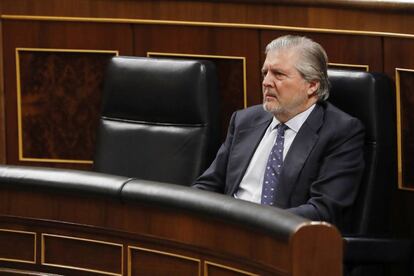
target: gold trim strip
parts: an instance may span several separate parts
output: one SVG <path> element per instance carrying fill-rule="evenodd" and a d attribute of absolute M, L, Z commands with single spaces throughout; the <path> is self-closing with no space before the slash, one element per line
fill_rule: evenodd
<path fill-rule="evenodd" d="M 335 63 L 328 63 L 328 66 L 338 67 L 355 68 L 360 68 L 365 69 L 366 72 L 369 72 L 369 65 L 359 64 L 351 64 Z"/>
<path fill-rule="evenodd" d="M 405 190 L 414 191 L 414 188 L 405 187 L 403 181 L 403 177 L 402 170 L 403 172 L 402 155 L 402 129 L 401 106 L 401 95 L 400 76 L 399 71 L 414 73 L 414 69 L 396 68 L 395 69 L 395 74 L 396 94 L 396 102 L 397 124 L 397 141 L 398 175 L 398 188 L 402 190 Z"/>
<path fill-rule="evenodd" d="M 132 246 L 128 246 L 128 276 L 132 276 L 131 272 L 132 268 L 132 256 L 131 251 L 134 250 L 149 252 L 157 254 L 164 255 L 186 260 L 193 261 L 197 263 L 198 263 L 198 272 L 199 270 L 198 276 L 201 276 L 201 260 L 183 255 L 171 253 L 169 252 L 151 249 L 147 248 Z"/>
<path fill-rule="evenodd" d="M 57 159 L 39 158 L 31 158 L 19 157 L 19 161 L 30 162 L 34 162 L 53 163 L 62 163 L 81 164 L 93 164 L 93 161 L 91 160 L 82 160 L 64 159 Z"/>
<path fill-rule="evenodd" d="M 82 53 L 105 54 L 113 54 L 116 56 L 120 55 L 118 50 L 101 50 L 79 49 L 67 49 L 45 48 L 21 48 L 19 47 L 15 49 L 16 72 L 17 92 L 17 108 L 18 130 L 18 160 L 22 162 L 34 162 L 57 163 L 80 164 L 93 164 L 92 160 L 61 159 L 45 158 L 30 158 L 24 157 L 23 150 L 23 135 L 22 137 L 23 129 L 22 123 L 21 96 L 21 89 L 20 68 L 20 64 L 19 53 L 22 52 L 34 51 L 35 52 L 57 52 L 61 53 L 65 52 L 70 53 Z"/>
<path fill-rule="evenodd" d="M 114 54 L 117 56 L 119 55 L 119 51 L 117 50 L 100 50 L 80 49 L 71 49 L 51 48 L 26 48 L 18 47 L 20 48 L 16 48 L 16 50 L 21 51 L 28 51 L 47 52 L 65 52 L 84 53 L 91 53 L 102 54 L 100 53 Z"/>
<path fill-rule="evenodd" d="M 156 56 L 178 57 L 207 58 L 225 59 L 242 60 L 243 64 L 243 102 L 244 108 L 247 108 L 247 74 L 246 57 L 240 56 L 232 56 L 212 55 L 190 54 L 176 53 L 154 52 L 147 52 L 147 57 L 151 57 L 151 55 Z"/>
<path fill-rule="evenodd" d="M 0 228 L 0 232 L 7 232 L 23 234 L 32 235 L 34 236 L 34 240 L 33 249 L 34 250 L 33 255 L 33 261 L 22 260 L 18 259 L 0 258 L 0 261 L 6 261 L 22 263 L 36 264 L 36 251 L 37 237 L 36 232 L 24 231 L 20 230 L 4 229 Z"/>
<path fill-rule="evenodd" d="M 2 58 L 0 60 L 0 164 L 6 164 L 6 125 L 5 106 L 5 102 L 4 79 L 4 59 L 3 55 L 4 51 L 3 44 L 3 21 L 2 23 L 0 19 L 0 54 Z"/>
<path fill-rule="evenodd" d="M 22 154 L 23 150 L 22 133 L 22 128 L 21 107 L 21 89 L 20 68 L 20 64 L 19 51 L 16 47 L 15 52 L 16 73 L 16 81 L 17 89 L 16 93 L 17 93 L 16 97 L 17 101 L 17 111 L 18 131 L 18 157 L 20 161 L 23 157 Z"/>
<path fill-rule="evenodd" d="M 26 270 L 18 269 L 0 268 L 0 275 L 3 275 L 2 272 L 5 273 L 9 273 L 5 275 L 9 275 L 11 274 L 15 275 L 19 275 L 30 276 L 30 275 L 35 276 L 64 276 L 61 274 L 56 274 L 41 272 L 28 271 Z"/>
<path fill-rule="evenodd" d="M 251 276 L 259 276 L 259 274 L 256 274 L 242 270 L 235 268 L 227 266 L 212 262 L 209 261 L 205 261 L 204 264 L 204 276 L 208 276 L 208 265 L 214 266 L 232 271 L 246 275 Z"/>
<path fill-rule="evenodd" d="M 49 21 L 66 21 L 106 23 L 129 23 L 155 25 L 171 25 L 194 26 L 216 27 L 235 28 L 260 29 L 265 30 L 275 30 L 298 31 L 310 32 L 331 33 L 373 36 L 395 37 L 400 38 L 414 38 L 414 34 L 370 31 L 364 31 L 340 29 L 319 28 L 303 27 L 298 27 L 279 25 L 254 24 L 242 23 L 226 23 L 212 22 L 169 20 L 142 19 L 120 18 L 102 18 L 80 17 L 69 17 L 47 16 L 7 15 L 1 15 L 0 19 L 17 20 L 26 20 Z"/>
<path fill-rule="evenodd" d="M 80 271 L 84 271 L 98 273 L 115 276 L 122 276 L 124 273 L 124 248 L 123 244 L 119 244 L 115 243 L 83 238 L 73 237 L 61 235 L 50 234 L 42 233 L 41 236 L 41 265 L 75 270 Z M 71 266 L 48 263 L 45 260 L 45 237 L 53 237 L 57 238 L 75 240 L 108 245 L 120 247 L 121 253 L 121 273 L 115 273 L 98 270 Z"/>

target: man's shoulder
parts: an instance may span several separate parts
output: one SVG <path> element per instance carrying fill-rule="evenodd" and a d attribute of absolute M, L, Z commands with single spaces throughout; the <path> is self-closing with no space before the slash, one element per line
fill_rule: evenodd
<path fill-rule="evenodd" d="M 234 116 L 236 125 L 243 127 L 247 127 L 267 122 L 272 118 L 272 115 L 264 110 L 262 105 L 256 105 L 240 110 L 236 111 Z"/>
<path fill-rule="evenodd" d="M 236 111 L 236 113 L 240 116 L 249 116 L 256 115 L 254 116 L 268 115 L 268 112 L 265 111 L 263 107 L 263 105 L 255 105 Z"/>

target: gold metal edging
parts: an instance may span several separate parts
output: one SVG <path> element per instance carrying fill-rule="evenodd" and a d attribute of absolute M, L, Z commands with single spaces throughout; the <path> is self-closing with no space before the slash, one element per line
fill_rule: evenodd
<path fill-rule="evenodd" d="M 5 102 L 4 81 L 4 63 L 3 54 L 0 54 L 3 58 L 0 58 L 0 150 L 3 154 L 0 154 L 0 163 L 4 164 L 5 162 L 6 164 L 6 141 L 5 134 L 6 132 L 5 127 L 6 129 L 5 123 L 6 119 L 5 118 Z M 3 21 L 2 23 L 0 19 L 0 53 L 3 53 Z"/>
<path fill-rule="evenodd" d="M 33 162 L 58 163 L 86 164 L 93 164 L 92 160 L 61 159 L 43 158 L 28 158 L 23 156 L 23 139 L 22 135 L 23 131 L 22 127 L 21 98 L 21 88 L 20 69 L 19 52 L 27 51 L 44 52 L 57 52 L 61 53 L 65 52 L 70 53 L 83 53 L 106 54 L 113 54 L 117 56 L 119 55 L 119 50 L 101 50 L 79 49 L 67 49 L 45 48 L 15 48 L 16 67 L 17 97 L 17 108 L 18 130 L 18 161 Z"/>
<path fill-rule="evenodd" d="M 114 54 L 117 56 L 119 55 L 119 51 L 117 50 L 101 50 L 81 49 L 74 49 L 56 48 L 16 48 L 16 50 L 23 51 L 28 51 L 47 52 L 65 52 L 84 53 L 101 53 Z"/>
<path fill-rule="evenodd" d="M 414 188 L 412 188 L 404 187 L 402 171 L 403 170 L 402 165 L 402 129 L 401 106 L 401 95 L 400 76 L 399 72 L 401 71 L 414 73 L 414 69 L 396 68 L 395 69 L 395 73 L 396 95 L 396 101 L 397 133 L 397 142 L 398 170 L 397 175 L 398 173 L 398 188 L 402 190 L 405 190 L 414 191 Z"/>
<path fill-rule="evenodd" d="M 343 29 L 318 28 L 304 27 L 298 27 L 279 25 L 254 24 L 242 23 L 211 22 L 191 21 L 169 20 L 142 19 L 120 18 L 107 18 L 85 17 L 69 17 L 49 16 L 5 15 L 1 15 L 0 18 L 12 20 L 26 20 L 49 21 L 66 21 L 85 22 L 108 23 L 129 23 L 155 25 L 174 25 L 193 26 L 214 27 L 237 28 L 253 29 L 272 30 L 297 31 L 311 32 L 344 34 L 357 35 L 378 36 L 404 38 L 414 38 L 414 34 L 368 31 L 349 30 Z"/>
<path fill-rule="evenodd" d="M 204 264 L 204 276 L 208 276 L 208 267 L 209 265 L 214 266 L 232 271 L 246 275 L 251 276 L 259 276 L 259 274 L 256 274 L 242 270 L 228 266 L 227 266 L 209 261 L 205 261 Z"/>
<path fill-rule="evenodd" d="M 122 276 L 124 273 L 124 248 L 123 244 L 119 244 L 115 243 L 102 241 L 98 240 L 82 238 L 68 236 L 51 234 L 41 233 L 41 265 L 61 268 L 77 270 L 78 271 L 84 271 L 98 273 L 106 275 L 117 276 Z M 57 238 L 74 240 L 87 242 L 94 243 L 109 245 L 117 247 L 120 247 L 121 251 L 121 273 L 115 273 L 98 270 L 79 267 L 63 265 L 48 263 L 45 260 L 45 237 L 53 237 Z"/>
<path fill-rule="evenodd" d="M 369 72 L 369 65 L 359 64 L 351 64 L 335 63 L 328 63 L 328 66 L 339 67 L 343 67 L 359 69 L 360 68 L 365 69 L 366 72 Z"/>
<path fill-rule="evenodd" d="M 18 157 L 20 161 L 23 158 L 22 153 L 23 152 L 22 145 L 22 128 L 21 107 L 21 88 L 20 71 L 20 67 L 19 50 L 17 47 L 15 50 L 16 76 L 16 84 L 17 89 L 16 93 L 17 93 L 16 97 L 17 101 L 17 108 L 18 138 Z"/>
<path fill-rule="evenodd" d="M 8 261 L 12 262 L 25 263 L 36 264 L 36 248 L 37 237 L 36 232 L 24 231 L 18 230 L 4 229 L 0 229 L 0 232 L 6 232 L 17 233 L 21 234 L 32 235 L 34 236 L 34 240 L 33 249 L 34 250 L 33 255 L 33 261 L 23 260 L 19 259 L 1 258 L 0 257 L 0 261 Z"/>
<path fill-rule="evenodd" d="M 148 252 L 177 258 L 192 261 L 198 263 L 198 276 L 201 276 L 201 260 L 196 258 L 189 257 L 184 255 L 177 254 L 164 251 L 156 250 L 142 247 L 132 246 L 128 246 L 128 276 L 132 276 L 131 272 L 132 268 L 132 259 L 131 261 L 132 256 L 131 251 L 134 250 Z"/>
<path fill-rule="evenodd" d="M 177 57 L 181 57 L 202 58 L 210 58 L 223 59 L 242 60 L 243 64 L 243 102 L 244 108 L 247 108 L 247 74 L 246 57 L 240 56 L 235 56 L 215 55 L 193 54 L 174 53 L 158 52 L 147 52 L 147 57 L 151 57 L 151 55 L 156 56 Z"/>

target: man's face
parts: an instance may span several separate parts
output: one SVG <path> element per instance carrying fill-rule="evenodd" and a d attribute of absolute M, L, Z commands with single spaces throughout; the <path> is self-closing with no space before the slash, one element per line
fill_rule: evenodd
<path fill-rule="evenodd" d="M 300 56 L 296 49 L 284 49 L 280 50 L 275 50 L 268 52 L 264 63 L 262 69 L 263 80 L 262 84 L 263 96 L 263 103 L 265 110 L 272 113 L 280 122 L 285 122 L 300 113 L 304 111 L 317 101 L 315 92 L 319 86 L 319 82 L 307 82 L 296 69 L 295 65 Z"/>

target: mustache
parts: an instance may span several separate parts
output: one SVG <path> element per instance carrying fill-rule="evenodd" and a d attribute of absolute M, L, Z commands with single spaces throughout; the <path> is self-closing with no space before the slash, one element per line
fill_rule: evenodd
<path fill-rule="evenodd" d="M 267 90 L 263 90 L 265 91 L 263 93 L 264 97 L 269 96 L 276 97 L 277 99 L 277 97 L 276 93 L 271 92 Z"/>

